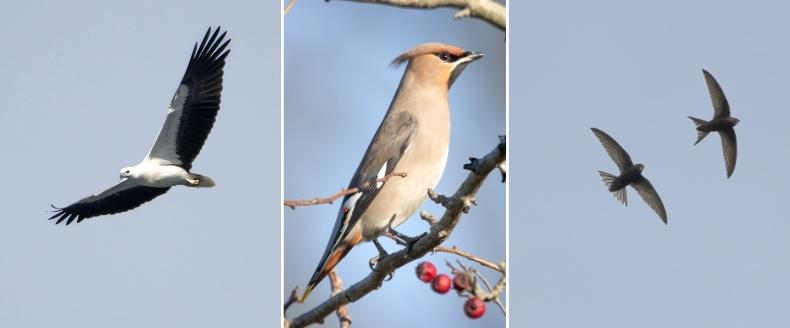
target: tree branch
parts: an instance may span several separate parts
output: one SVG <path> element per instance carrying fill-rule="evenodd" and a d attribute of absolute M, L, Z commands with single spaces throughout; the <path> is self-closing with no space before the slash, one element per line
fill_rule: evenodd
<path fill-rule="evenodd" d="M 285 301 L 283 309 L 283 313 L 285 314 L 290 307 L 291 306 L 295 303 L 299 302 L 298 291 L 298 287 L 295 287 L 290 294 L 288 299 Z"/>
<path fill-rule="evenodd" d="M 348 188 L 343 188 L 336 193 L 328 197 L 322 198 L 316 198 L 304 200 L 284 200 L 283 205 L 294 209 L 299 206 L 309 206 L 323 204 L 331 204 L 338 199 L 345 196 L 354 194 L 358 192 L 362 189 L 365 189 L 373 183 L 386 183 L 387 180 L 394 176 L 405 178 L 407 174 L 403 172 L 393 172 L 373 181 L 367 181 L 358 187 Z"/>
<path fill-rule="evenodd" d="M 500 301 L 499 296 L 501 292 L 505 290 L 506 281 L 506 277 L 503 272 L 503 274 L 500 279 L 494 287 L 492 287 L 485 277 L 480 274 L 479 272 L 475 272 L 476 276 L 481 279 L 481 280 L 489 291 L 489 295 L 491 295 L 492 301 L 494 303 L 499 307 L 503 314 L 506 314 L 506 310 L 503 303 Z"/>
<path fill-rule="evenodd" d="M 346 1 L 379 4 L 405 8 L 431 9 L 445 7 L 460 9 L 454 15 L 455 19 L 469 17 L 473 17 L 481 19 L 504 31 L 506 28 L 506 12 L 505 8 L 502 4 L 489 0 L 343 0 Z"/>
<path fill-rule="evenodd" d="M 342 305 L 337 308 L 336 313 L 340 323 L 340 328 L 350 328 L 352 320 L 348 312 L 347 305 Z M 330 284 L 331 288 L 331 295 L 334 296 L 340 293 L 343 289 L 342 285 L 342 281 L 334 270 L 329 273 Z"/>
<path fill-rule="evenodd" d="M 490 261 L 476 256 L 462 250 L 455 246 L 450 247 L 438 246 L 434 248 L 434 252 L 442 252 L 454 254 L 475 262 L 481 265 L 489 268 L 500 273 L 505 273 L 505 269 L 499 265 Z"/>
<path fill-rule="evenodd" d="M 506 281 L 505 263 L 504 261 L 499 265 L 503 270 L 500 278 L 496 285 L 492 287 L 486 278 L 476 270 L 469 266 L 465 266 L 459 261 L 457 261 L 460 269 L 454 267 L 449 261 L 445 260 L 446 264 L 450 267 L 454 275 L 463 275 L 467 277 L 467 281 L 470 281 L 471 285 L 463 291 L 459 291 L 459 296 L 463 296 L 468 293 L 479 298 L 484 301 L 490 301 L 496 304 L 505 316 L 506 314 L 506 309 L 499 299 L 499 295 L 505 291 Z M 486 292 L 481 288 L 477 282 L 478 279 L 483 282 L 487 290 Z"/>
<path fill-rule="evenodd" d="M 313 309 L 295 318 L 288 323 L 290 328 L 300 328 L 315 323 L 322 322 L 324 318 L 342 306 L 360 299 L 381 286 L 386 277 L 399 268 L 429 253 L 447 239 L 460 220 L 462 214 L 473 202 L 475 195 L 490 172 L 494 170 L 500 162 L 505 161 L 504 147 L 498 146 L 482 158 L 473 161 L 475 169 L 467 177 L 452 197 L 447 200 L 445 206 L 446 210 L 441 219 L 432 225 L 429 232 L 417 240 L 411 245 L 380 259 L 377 263 L 375 270 L 366 277 L 345 290 L 333 296 Z M 504 139 L 500 139 L 500 143 L 504 143 Z"/>
<path fill-rule="evenodd" d="M 283 15 L 287 15 L 291 10 L 294 6 L 296 4 L 297 0 L 292 0 L 285 6 Z"/>
<path fill-rule="evenodd" d="M 504 274 L 505 270 L 504 266 L 474 255 L 462 250 L 456 246 L 448 247 L 442 246 L 438 246 L 433 249 L 433 252 L 441 252 L 453 254 L 460 256 L 489 268 L 500 273 Z M 419 216 L 431 226 L 437 223 L 436 217 L 425 211 L 421 211 Z M 399 238 L 393 234 L 383 234 L 382 236 L 388 237 L 401 246 L 408 246 L 407 242 Z M 442 195 L 437 195 L 448 199 L 450 199 Z"/>

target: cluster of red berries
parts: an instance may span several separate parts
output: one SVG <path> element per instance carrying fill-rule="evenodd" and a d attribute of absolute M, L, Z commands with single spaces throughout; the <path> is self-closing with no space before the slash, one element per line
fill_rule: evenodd
<path fill-rule="evenodd" d="M 471 291 L 473 287 L 468 275 L 464 273 L 456 274 L 452 280 L 445 274 L 438 274 L 435 266 L 431 262 L 425 261 L 418 264 L 416 271 L 418 279 L 426 283 L 431 283 L 431 288 L 436 292 L 440 294 L 446 294 L 452 286 L 459 294 L 465 291 Z M 473 295 L 468 297 L 464 305 L 464 312 L 470 318 L 475 319 L 481 317 L 485 312 L 485 301 Z"/>

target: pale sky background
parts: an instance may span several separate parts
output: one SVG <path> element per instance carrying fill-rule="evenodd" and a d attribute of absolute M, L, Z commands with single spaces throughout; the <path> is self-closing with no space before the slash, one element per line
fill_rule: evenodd
<path fill-rule="evenodd" d="M 513 2 L 511 40 L 511 124 L 512 138 L 511 237 L 513 322 L 523 327 L 781 327 L 790 325 L 787 309 L 790 292 L 790 223 L 787 219 L 790 135 L 787 125 L 790 115 L 787 102 L 790 49 L 786 1 L 618 1 L 575 1 Z M 630 187 L 628 208 L 621 205 L 607 192 L 596 171 L 616 171 L 616 167 L 590 130 L 593 125 L 609 133 L 641 164 L 666 205 L 670 225 L 666 227 Z M 719 135 L 710 135 L 695 147 L 696 132 L 687 115 L 709 119 L 714 114 L 701 69 L 706 68 L 717 78 L 729 100 L 733 116 L 742 119 L 737 128 L 739 156 L 733 178 L 726 179 Z"/>
<path fill-rule="evenodd" d="M 0 17 L 0 36 L 6 44 L 0 58 L 0 91 L 4 100 L 0 112 L 0 146 L 3 150 L 3 227 L 0 231 L 0 327 L 258 327 L 279 325 L 280 297 L 275 288 L 279 280 L 279 159 L 279 3 L 273 1 L 16 1 L 4 4 Z M 192 190 L 179 186 L 132 212 L 90 219 L 67 227 L 47 220 L 51 203 L 62 207 L 117 183 L 120 168 L 138 163 L 147 154 L 164 121 L 168 105 L 186 67 L 194 42 L 200 41 L 208 27 L 220 25 L 229 32 L 231 52 L 227 60 L 221 108 L 213 130 L 192 169 L 210 176 L 218 183 L 214 189 Z"/>
<path fill-rule="evenodd" d="M 468 156 L 483 156 L 497 144 L 497 136 L 505 132 L 505 33 L 477 19 L 452 20 L 453 10 L 407 10 L 376 5 L 342 2 L 300 1 L 285 19 L 285 198 L 308 198 L 328 195 L 347 185 L 393 96 L 405 66 L 394 69 L 388 66 L 393 57 L 416 45 L 427 42 L 443 42 L 483 52 L 486 56 L 467 67 L 450 91 L 453 130 L 447 167 L 437 190 L 444 193 L 453 193 L 468 173 L 461 168 Z M 463 313 L 463 300 L 452 293 L 439 295 L 417 279 L 414 273 L 415 262 L 400 270 L 380 289 L 348 307 L 356 327 L 503 327 L 505 318 L 493 304 L 488 304 L 486 316 L 477 320 L 469 320 Z M 337 214 L 339 204 L 285 210 L 285 267 L 284 286 L 287 294 L 295 286 L 305 287 L 323 253 Z M 494 261 L 505 259 L 505 188 L 495 173 L 484 185 L 478 196 L 479 205 L 463 218 L 445 245 L 454 245 Z M 337 268 L 347 287 L 369 274 L 368 260 L 377 254 L 373 243 L 366 243 L 353 249 Z M 330 286 L 325 279 L 314 291 L 306 304 L 295 304 L 288 312 L 290 319 L 327 299 Z M 398 229 L 413 236 L 427 230 L 427 225 L 415 216 Z M 441 272 L 450 273 L 443 260 L 456 260 L 455 256 L 436 254 L 424 258 L 435 263 Z M 426 203 L 422 208 L 438 215 L 442 213 L 440 207 Z M 337 327 L 338 319 L 333 315 L 326 319 L 325 327 Z M 382 240 L 385 247 L 392 251 L 399 249 L 390 240 Z M 499 278 L 493 271 L 480 268 L 492 280 Z"/>

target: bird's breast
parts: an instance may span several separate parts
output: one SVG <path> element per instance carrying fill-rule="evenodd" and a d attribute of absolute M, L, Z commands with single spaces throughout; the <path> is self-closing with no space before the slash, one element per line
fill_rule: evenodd
<path fill-rule="evenodd" d="M 615 191 L 621 189 L 638 180 L 641 176 L 641 172 L 635 166 L 631 166 L 622 172 L 620 176 L 615 179 L 610 186 L 610 191 Z"/>
<path fill-rule="evenodd" d="M 392 220 L 392 226 L 395 227 L 401 224 L 413 214 L 427 198 L 427 191 L 436 187 L 443 173 L 447 160 L 449 148 L 449 128 L 447 133 L 437 133 L 424 134 L 419 131 L 409 150 L 401 159 L 395 167 L 392 172 L 406 173 L 406 177 L 392 177 L 384 184 L 374 200 L 369 206 L 361 218 L 363 235 L 366 240 L 370 240 L 378 236 Z"/>
<path fill-rule="evenodd" d="M 188 175 L 187 171 L 180 167 L 175 165 L 160 165 L 144 162 L 136 167 L 138 172 L 136 179 L 137 182 L 143 185 L 151 187 L 172 187 L 172 186 L 184 184 Z"/>
<path fill-rule="evenodd" d="M 730 117 L 726 117 L 724 118 L 715 118 L 706 124 L 702 126 L 698 127 L 698 129 L 703 127 L 706 129 L 704 131 L 720 131 L 725 129 L 732 128 L 735 124 L 737 122 Z"/>

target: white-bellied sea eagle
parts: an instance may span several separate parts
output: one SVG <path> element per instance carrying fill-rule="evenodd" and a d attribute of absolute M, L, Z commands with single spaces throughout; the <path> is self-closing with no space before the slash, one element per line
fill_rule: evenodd
<path fill-rule="evenodd" d="M 133 209 L 167 192 L 171 186 L 182 185 L 193 187 L 211 187 L 215 184 L 209 177 L 189 172 L 193 161 L 200 151 L 212 128 L 220 105 L 225 60 L 230 50 L 226 48 L 231 39 L 223 42 L 226 32 L 220 34 L 220 28 L 216 29 L 212 35 L 210 27 L 200 44 L 195 44 L 187 68 L 174 96 L 171 101 L 165 122 L 149 154 L 138 165 L 123 168 L 120 173 L 121 182 L 102 192 L 82 199 L 64 208 L 55 207 L 55 214 L 48 219 L 56 219 L 56 224 L 66 221 L 67 226 L 75 220 L 79 222 L 84 219 L 102 215 L 115 214 Z"/>

